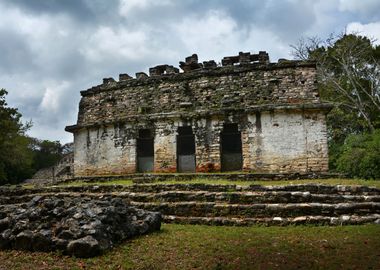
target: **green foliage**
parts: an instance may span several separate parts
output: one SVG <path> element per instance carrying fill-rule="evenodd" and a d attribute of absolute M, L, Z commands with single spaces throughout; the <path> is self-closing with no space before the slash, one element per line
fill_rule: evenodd
<path fill-rule="evenodd" d="M 327 46 L 315 51 L 311 56 L 319 61 L 320 91 L 322 100 L 332 102 L 336 104 L 337 110 L 332 111 L 330 118 L 334 121 L 330 121 L 331 127 L 334 128 L 338 125 L 348 127 L 341 130 L 346 134 L 350 134 L 355 131 L 372 130 L 379 127 L 380 123 L 379 76 L 380 59 L 377 54 L 379 47 L 374 45 L 368 38 L 351 34 L 352 35 L 344 35 Z"/>
<path fill-rule="evenodd" d="M 13 183 L 14 184 L 26 179 L 32 176 L 34 172 L 32 166 L 33 158 L 33 154 L 29 147 L 29 138 L 22 135 L 20 135 L 15 137 L 12 143 L 13 145 L 12 150 L 8 151 L 7 158 L 6 174 L 9 183 Z"/>
<path fill-rule="evenodd" d="M 29 139 L 25 135 L 25 131 L 29 129 L 31 125 L 30 123 L 22 124 L 21 119 L 21 115 L 17 109 L 8 107 L 5 97 L 8 93 L 5 89 L 1 89 L 0 92 L 0 167 L 0 184 L 9 183 L 16 183 L 22 179 L 29 176 L 32 172 L 31 166 L 32 160 L 32 153 L 28 147 L 29 143 Z"/>
<path fill-rule="evenodd" d="M 336 162 L 338 170 L 347 174 L 352 177 L 359 177 L 367 179 L 380 179 L 380 130 L 376 130 L 375 132 L 368 134 L 351 135 L 347 138 L 345 142 L 339 151 L 341 151 L 339 158 L 337 158 Z"/>
<path fill-rule="evenodd" d="M 34 170 L 36 171 L 40 169 L 52 166 L 58 162 L 62 157 L 62 150 L 63 148 L 59 141 L 39 140 L 32 137 L 30 146 L 33 152 L 33 163 L 32 165 Z"/>
<path fill-rule="evenodd" d="M 366 131 L 365 125 L 366 126 L 365 122 L 361 119 L 354 113 L 349 113 L 344 109 L 340 107 L 334 107 L 327 116 L 328 133 L 331 144 L 337 144 L 341 145 L 344 141 L 347 136 L 351 134 L 356 134 L 361 133 Z"/>
<path fill-rule="evenodd" d="M 300 59 L 317 61 L 319 88 L 321 100 L 335 104 L 334 108 L 327 116 L 327 123 L 329 139 L 330 170 L 338 170 L 353 176 L 371 178 L 378 177 L 380 153 L 376 149 L 376 135 L 354 135 L 371 133 L 380 128 L 380 46 L 376 46 L 372 41 L 366 37 L 354 34 L 331 36 L 326 41 L 315 37 L 304 40 L 300 40 L 299 45 L 293 46 L 293 54 Z"/>
<path fill-rule="evenodd" d="M 328 117 L 328 124 L 329 132 L 333 140 L 343 142 L 346 136 L 353 133 L 360 133 L 364 131 L 372 131 L 380 126 L 380 46 L 376 46 L 373 41 L 364 36 L 353 34 L 343 35 L 331 36 L 327 39 L 323 40 L 314 37 L 307 40 L 300 40 L 299 45 L 293 46 L 293 54 L 300 59 L 316 61 L 318 68 L 319 91 L 322 100 L 335 104 L 335 109 L 331 111 Z"/>
<path fill-rule="evenodd" d="M 55 164 L 62 156 L 62 152 L 66 149 L 57 141 L 40 140 L 28 137 L 25 133 L 31 126 L 30 122 L 23 124 L 21 121 L 21 115 L 16 108 L 9 108 L 5 98 L 8 93 L 5 89 L 1 89 L 0 92 L 0 185 L 8 183 L 15 184 L 31 177 L 37 170 L 51 166 Z"/>

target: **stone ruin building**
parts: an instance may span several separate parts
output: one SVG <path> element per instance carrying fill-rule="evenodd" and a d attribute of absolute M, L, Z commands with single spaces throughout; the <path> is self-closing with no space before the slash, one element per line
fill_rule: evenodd
<path fill-rule="evenodd" d="M 53 166 L 41 169 L 36 172 L 31 179 L 27 179 L 24 183 L 42 184 L 53 183 L 65 180 L 73 177 L 73 164 L 74 156 L 73 152 L 71 152 L 66 154 Z"/>
<path fill-rule="evenodd" d="M 119 81 L 109 78 L 104 78 L 102 84 L 81 92 L 77 125 L 66 126 L 66 131 L 74 133 L 74 176 L 109 175 L 117 175 L 141 172 L 202 172 L 241 171 L 265 173 L 295 173 L 324 172 L 328 170 L 328 155 L 326 125 L 326 114 L 331 108 L 330 104 L 322 103 L 318 95 L 315 63 L 306 61 L 292 61 L 281 59 L 276 63 L 270 63 L 266 51 L 255 54 L 241 52 L 236 56 L 224 57 L 219 65 L 213 60 L 200 63 L 196 54 L 186 58 L 185 62 L 180 62 L 181 73 L 178 68 L 168 65 L 160 65 L 149 69 L 149 75 L 142 72 L 136 73 L 136 79 L 126 74 L 120 74 Z"/>
<path fill-rule="evenodd" d="M 52 166 L 40 169 L 33 175 L 31 179 L 24 180 L 24 183 L 38 184 L 42 185 L 52 183 L 63 181 L 69 179 L 73 177 L 73 166 L 74 162 L 73 143 L 67 143 L 62 147 L 64 148 L 63 155 L 58 162 Z"/>

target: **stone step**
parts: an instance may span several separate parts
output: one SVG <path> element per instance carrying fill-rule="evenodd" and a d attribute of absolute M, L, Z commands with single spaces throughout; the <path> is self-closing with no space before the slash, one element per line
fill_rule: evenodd
<path fill-rule="evenodd" d="M 380 195 L 380 190 L 374 187 L 362 186 L 353 186 L 333 185 L 311 184 L 294 185 L 272 186 L 250 185 L 251 186 L 228 185 L 206 184 L 137 184 L 131 186 L 125 191 L 136 192 L 153 192 L 176 191 L 198 191 L 221 192 L 274 192 L 274 191 L 278 192 L 282 191 L 289 192 L 308 192 L 316 194 L 343 194 L 352 195 L 356 194 L 369 195 Z"/>
<path fill-rule="evenodd" d="M 195 191 L 163 191 L 165 192 L 153 193 L 119 193 L 133 201 L 140 202 L 184 202 L 188 201 L 207 202 L 222 202 L 235 204 L 237 203 L 242 204 L 265 203 L 298 203 L 311 202 L 330 203 L 353 202 L 380 202 L 380 195 L 351 195 L 329 194 L 312 194 L 309 192 L 287 192 L 283 191 L 275 192 L 217 192 Z"/>
<path fill-rule="evenodd" d="M 251 218 L 216 217 L 196 217 L 192 216 L 186 217 L 180 216 L 164 215 L 162 220 L 166 223 L 186 224 L 201 225 L 224 226 L 241 226 L 262 225 L 269 226 L 304 225 L 308 224 L 313 225 L 328 225 L 332 226 L 345 225 L 357 225 L 371 223 L 375 223 L 380 224 L 380 214 L 372 214 L 363 216 L 353 215 L 343 215 L 335 217 L 325 216 L 310 216 L 288 217 Z"/>
<path fill-rule="evenodd" d="M 84 197 L 84 200 L 121 198 L 129 202 L 133 206 L 147 210 L 161 212 L 165 217 L 165 222 L 169 222 L 195 224 L 226 225 L 246 226 L 255 224 L 274 225 L 321 224 L 330 225 L 360 224 L 374 222 L 380 223 L 380 195 L 363 195 L 325 194 L 315 194 L 308 192 L 290 191 L 243 191 L 235 192 L 181 191 L 165 191 L 156 193 L 150 192 L 129 192 L 125 191 L 104 193 L 98 191 L 94 192 L 66 192 L 29 194 L 14 196 L 0 196 L 0 210 L 9 204 L 13 207 L 28 207 L 28 204 L 37 202 L 46 197 L 54 197 L 60 199 L 68 197 Z"/>
<path fill-rule="evenodd" d="M 101 185 L 79 186 L 59 186 L 43 188 L 24 189 L 16 188 L 8 188 L 0 187 L 0 195 L 5 196 L 18 196 L 27 194 L 44 193 L 77 192 L 101 193 L 120 192 L 132 192 L 155 193 L 169 191 L 196 191 L 219 192 L 309 192 L 315 194 L 330 194 L 353 195 L 380 195 L 380 189 L 366 186 L 347 186 L 339 185 L 335 186 L 331 185 L 315 184 L 290 185 L 280 186 L 267 186 L 253 185 L 247 186 L 231 185 L 209 184 L 193 183 L 195 184 L 145 184 L 123 185 Z"/>
<path fill-rule="evenodd" d="M 334 204 L 318 203 L 297 203 L 275 204 L 226 204 L 210 202 L 178 202 L 172 203 L 164 202 L 160 203 L 154 202 L 145 203 L 141 202 L 131 202 L 132 205 L 146 210 L 154 211 L 158 211 L 165 215 L 185 216 L 206 217 L 222 217 L 261 218 L 281 216 L 282 217 L 293 217 L 309 215 L 319 215 L 336 217 L 342 215 L 353 215 L 380 214 L 380 203 L 374 202 L 350 203 L 338 203 Z"/>
<path fill-rule="evenodd" d="M 151 193 L 119 192 L 107 193 L 84 193 L 72 192 L 46 193 L 30 194 L 18 196 L 4 196 L 0 197 L 0 204 L 4 204 L 21 203 L 29 200 L 35 196 L 81 196 L 83 195 L 91 197 L 109 196 L 120 197 L 137 202 L 185 202 L 189 201 L 204 202 L 212 202 L 236 204 L 274 203 L 309 203 L 313 202 L 320 203 L 333 203 L 356 202 L 380 202 L 380 195 L 352 195 L 330 194 L 313 194 L 309 192 L 288 192 L 284 191 L 248 192 L 218 192 L 196 191 L 163 191 L 165 192 Z"/>

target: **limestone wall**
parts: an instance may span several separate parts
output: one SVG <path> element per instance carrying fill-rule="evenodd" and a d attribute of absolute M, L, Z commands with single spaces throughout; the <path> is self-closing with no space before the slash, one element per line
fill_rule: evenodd
<path fill-rule="evenodd" d="M 196 149 L 196 172 L 203 172 L 219 171 L 221 167 L 220 154 L 220 133 L 225 122 L 237 122 L 241 131 L 242 141 L 243 170 L 255 172 L 308 172 L 313 171 L 320 172 L 328 170 L 328 163 L 327 140 L 325 122 L 325 114 L 321 112 L 283 111 L 262 112 L 259 114 L 214 116 L 206 119 L 193 119 L 186 121 L 178 119 L 150 123 L 149 127 L 155 130 L 154 151 L 154 172 L 177 172 L 176 138 L 178 126 L 188 125 L 192 126 L 195 135 Z M 104 127 L 83 129 L 75 134 L 75 176 L 96 175 L 121 174 L 136 172 L 136 140 L 135 135 L 139 127 L 127 124 L 125 125 L 111 125 Z"/>
<path fill-rule="evenodd" d="M 110 125 L 96 128 L 96 127 L 81 130 L 74 134 L 74 175 L 97 175 L 120 174 L 134 172 L 135 168 L 136 150 L 135 152 L 136 142 L 135 136 L 133 138 L 134 132 L 129 125 L 124 126 L 116 125 Z"/>

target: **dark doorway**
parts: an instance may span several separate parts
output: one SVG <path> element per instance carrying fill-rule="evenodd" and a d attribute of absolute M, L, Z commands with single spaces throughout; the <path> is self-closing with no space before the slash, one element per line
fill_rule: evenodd
<path fill-rule="evenodd" d="M 238 124 L 224 124 L 223 129 L 221 133 L 221 171 L 237 171 L 242 170 L 242 148 L 241 133 L 238 129 Z"/>
<path fill-rule="evenodd" d="M 192 127 L 178 127 L 177 144 L 177 168 L 178 172 L 195 172 L 196 163 L 195 160 L 195 137 L 192 130 Z"/>
<path fill-rule="evenodd" d="M 138 172 L 152 172 L 154 167 L 154 138 L 152 130 L 148 129 L 140 129 L 139 132 L 137 140 L 137 168 Z"/>

